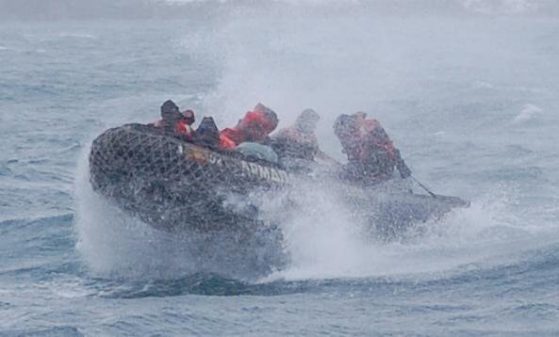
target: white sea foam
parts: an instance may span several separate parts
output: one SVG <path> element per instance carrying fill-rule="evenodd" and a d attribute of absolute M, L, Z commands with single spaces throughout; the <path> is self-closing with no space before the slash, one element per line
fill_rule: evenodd
<path fill-rule="evenodd" d="M 216 273 L 224 276 L 250 280 L 259 275 L 271 265 L 265 262 L 260 263 L 260 259 L 270 259 L 281 258 L 281 250 L 273 251 L 265 246 L 252 246 L 246 240 L 228 232 L 210 232 L 206 234 L 187 231 L 170 233 L 156 229 L 122 210 L 111 201 L 93 191 L 89 179 L 87 154 L 90 148 L 86 148 L 81 158 L 76 181 L 75 200 L 77 213 L 75 225 L 78 238 L 77 248 L 93 273 L 105 276 L 132 279 L 170 279 L 197 273 Z M 270 238 L 270 244 L 274 246 L 274 241 Z"/>
<path fill-rule="evenodd" d="M 71 32 L 63 32 L 58 34 L 58 36 L 62 38 L 67 38 L 86 39 L 98 39 L 98 36 L 94 34 L 89 33 Z"/>
<path fill-rule="evenodd" d="M 533 119 L 537 117 L 537 115 L 538 115 L 544 111 L 539 107 L 535 105 L 531 104 L 525 104 L 519 113 L 514 118 L 512 121 L 513 124 L 521 124 Z"/>
<path fill-rule="evenodd" d="M 555 239 L 548 237 L 552 228 L 539 225 L 528 226 L 523 220 L 510 215 L 507 209 L 511 202 L 505 194 L 486 196 L 474 201 L 470 208 L 454 210 L 442 219 L 418 225 L 417 230 L 410 231 L 403 240 L 385 243 L 363 235 L 362 229 L 369 224 L 349 222 L 349 215 L 335 195 L 331 195 L 327 188 L 301 188 L 295 195 L 302 204 L 300 212 L 291 215 L 290 220 L 283 225 L 286 232 L 287 247 L 293 262 L 285 270 L 279 271 L 261 280 L 267 282 L 280 279 L 291 280 L 336 278 L 375 277 L 393 277 L 436 278 L 466 269 L 488 268 L 495 265 L 509 263 L 520 258 L 524 251 L 523 247 L 531 249 L 548 244 Z"/>
<path fill-rule="evenodd" d="M 146 225 L 138 219 L 129 216 L 93 191 L 89 182 L 89 175 L 87 155 L 89 148 L 87 148 L 82 156 L 79 165 L 76 181 L 75 199 L 77 210 L 76 228 L 79 240 L 77 244 L 78 249 L 94 273 L 105 275 L 114 275 L 122 277 L 165 277 L 178 272 L 172 263 L 176 254 L 176 247 L 170 238 Z"/>
<path fill-rule="evenodd" d="M 462 4 L 466 9 L 485 14 L 522 14 L 537 11 L 543 2 L 536 0 L 462 0 Z"/>

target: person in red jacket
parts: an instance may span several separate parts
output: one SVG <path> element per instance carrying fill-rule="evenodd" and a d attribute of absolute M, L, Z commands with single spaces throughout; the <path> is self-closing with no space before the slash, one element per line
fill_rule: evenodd
<path fill-rule="evenodd" d="M 375 151 L 377 148 L 382 150 L 387 156 L 390 161 L 396 161 L 396 150 L 392 141 L 378 120 L 372 118 L 368 118 L 365 112 L 358 112 L 354 114 L 359 130 L 361 138 L 364 144 L 370 143 L 362 149 L 366 151 Z M 367 152 L 362 155 L 366 156 Z"/>
<path fill-rule="evenodd" d="M 274 131 L 278 124 L 278 119 L 276 114 L 274 111 L 260 103 L 258 103 L 252 111 L 247 112 L 234 128 L 227 128 L 221 131 L 219 136 L 220 148 L 229 150 L 234 148 L 242 142 L 254 142 L 261 143 L 266 141 L 270 133 Z"/>
<path fill-rule="evenodd" d="M 396 167 L 402 178 L 406 178 L 411 175 L 411 171 L 407 166 L 401 156 L 399 150 L 394 147 L 393 143 L 384 129 L 376 119 L 367 118 L 365 113 L 359 112 L 352 115 L 340 115 L 336 121 L 334 128 L 337 135 L 348 158 L 348 164 L 346 167 L 346 171 L 352 178 L 363 179 L 374 182 L 383 181 L 391 178 Z"/>

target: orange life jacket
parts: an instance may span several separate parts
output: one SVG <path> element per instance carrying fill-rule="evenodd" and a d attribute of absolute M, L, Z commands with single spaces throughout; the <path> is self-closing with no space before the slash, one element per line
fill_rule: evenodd
<path fill-rule="evenodd" d="M 242 143 L 245 139 L 244 135 L 241 131 L 236 128 L 226 128 L 220 132 L 219 137 L 220 142 L 219 147 L 223 149 L 234 149 L 238 144 Z"/>
<path fill-rule="evenodd" d="M 363 149 L 365 153 L 362 153 L 363 157 L 367 155 L 371 145 L 375 146 L 382 149 L 387 153 L 391 160 L 396 160 L 396 150 L 393 144 L 388 135 L 384 129 L 379 122 L 375 119 L 364 119 L 360 126 L 360 133 L 361 143 L 364 147 Z"/>
<path fill-rule="evenodd" d="M 184 120 L 180 120 L 175 123 L 175 127 L 173 128 L 171 132 L 174 131 L 175 135 L 179 136 L 184 139 L 188 141 L 192 141 L 193 137 L 193 130 L 189 124 Z M 157 121 L 150 124 L 157 128 L 166 129 L 168 133 L 170 129 L 167 129 L 167 121 L 161 119 Z"/>
<path fill-rule="evenodd" d="M 175 128 L 175 130 L 176 134 L 183 137 L 187 140 L 192 142 L 193 136 L 193 131 L 190 125 L 184 120 L 180 120 L 176 123 Z"/>

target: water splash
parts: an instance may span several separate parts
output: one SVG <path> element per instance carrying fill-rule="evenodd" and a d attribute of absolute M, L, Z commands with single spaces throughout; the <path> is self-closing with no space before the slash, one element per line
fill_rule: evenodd
<path fill-rule="evenodd" d="M 374 277 L 435 278 L 446 277 L 450 274 L 509 263 L 519 259 L 526 251 L 552 243 L 553 239 L 541 240 L 553 230 L 547 226 L 527 226 L 522 219 L 510 213 L 509 209 L 514 202 L 510 191 L 483 196 L 473 202 L 470 208 L 456 210 L 439 219 L 418 225 L 402 235 L 399 240 L 386 243 L 364 234 L 367 223 L 357 223 L 350 221 L 349 211 L 327 187 L 309 186 L 301 183 L 293 195 L 301 207 L 282 224 L 286 234 L 286 246 L 293 261 L 287 268 L 261 280 L 267 282 L 282 280 L 328 279 Z"/>
<path fill-rule="evenodd" d="M 283 251 L 277 245 L 277 239 L 273 230 L 264 230 L 248 237 L 241 231 L 212 231 L 205 233 L 184 230 L 180 232 L 168 232 L 157 230 L 119 208 L 110 201 L 94 192 L 88 180 L 88 162 L 86 154 L 90 149 L 86 149 L 80 162 L 76 183 L 76 206 L 77 210 L 76 225 L 77 235 L 79 239 L 77 247 L 93 273 L 103 276 L 131 279 L 175 279 L 199 273 L 217 274 L 244 280 L 260 276 L 283 259 Z"/>

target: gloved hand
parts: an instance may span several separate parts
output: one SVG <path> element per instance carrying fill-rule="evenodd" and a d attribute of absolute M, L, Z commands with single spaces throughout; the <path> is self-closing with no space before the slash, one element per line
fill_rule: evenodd
<path fill-rule="evenodd" d="M 411 176 L 412 172 L 401 157 L 399 150 L 396 150 L 396 167 L 400 173 L 402 179 L 405 179 Z"/>
<path fill-rule="evenodd" d="M 411 176 L 412 173 L 408 166 L 407 166 L 403 160 L 402 160 L 397 163 L 397 168 L 400 173 L 402 179 L 405 179 Z"/>

